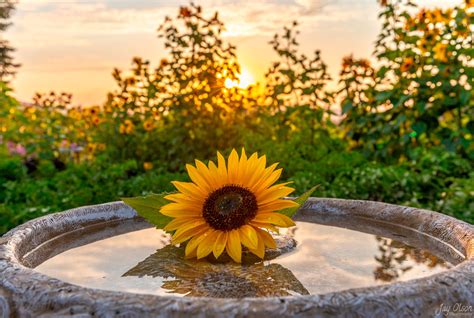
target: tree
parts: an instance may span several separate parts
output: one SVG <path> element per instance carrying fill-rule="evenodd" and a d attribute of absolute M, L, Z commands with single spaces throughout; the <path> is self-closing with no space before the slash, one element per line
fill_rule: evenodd
<path fill-rule="evenodd" d="M 10 46 L 9 42 L 0 36 L 0 81 L 6 82 L 16 73 L 15 69 L 21 65 L 16 63 L 15 64 L 12 54 L 16 49 Z M 11 0 L 2 0 L 0 3 L 0 32 L 4 32 L 12 23 L 8 21 L 14 10 L 16 2 Z"/>
<path fill-rule="evenodd" d="M 321 57 L 319 49 L 315 51 L 313 57 L 308 57 L 298 51 L 299 44 L 297 40 L 298 30 L 296 21 L 289 27 L 284 27 L 283 34 L 276 34 L 270 42 L 279 59 L 272 65 L 266 74 L 266 96 L 267 102 L 279 121 L 276 126 L 281 127 L 279 135 L 289 137 L 289 131 L 303 131 L 310 138 L 304 142 L 314 145 L 318 131 L 324 131 L 331 123 L 330 116 L 332 115 L 331 106 L 333 99 L 331 94 L 327 89 L 327 84 L 331 79 L 327 71 L 327 66 Z"/>
<path fill-rule="evenodd" d="M 257 107 L 253 95 L 253 88 L 243 89 L 225 86 L 226 79 L 237 80 L 240 69 L 235 53 L 235 47 L 221 39 L 224 26 L 217 13 L 208 17 L 204 15 L 200 6 L 192 4 L 180 8 L 179 13 L 174 19 L 168 16 L 158 30 L 159 37 L 164 39 L 164 47 L 168 54 L 154 70 L 149 62 L 140 58 L 134 58 L 132 72 L 129 76 L 116 69 L 113 74 L 118 86 L 118 90 L 110 94 L 105 107 L 107 118 L 104 123 L 106 140 L 111 140 L 119 151 L 115 155 L 123 159 L 136 158 L 147 161 L 160 160 L 166 162 L 171 166 L 181 167 L 183 160 L 190 161 L 196 156 L 202 158 L 214 156 L 216 149 L 227 149 L 241 144 L 241 130 L 248 128 L 251 117 Z"/>

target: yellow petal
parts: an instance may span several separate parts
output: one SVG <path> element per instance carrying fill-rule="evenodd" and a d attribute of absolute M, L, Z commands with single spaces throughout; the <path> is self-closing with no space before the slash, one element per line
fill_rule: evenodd
<path fill-rule="evenodd" d="M 180 217 L 200 217 L 203 213 L 195 208 L 187 208 L 183 207 L 182 209 L 166 208 L 166 206 L 164 206 L 160 209 L 160 213 L 167 216 L 175 218 Z"/>
<path fill-rule="evenodd" d="M 271 224 L 267 223 L 263 223 L 252 221 L 251 220 L 250 225 L 251 225 L 257 228 L 262 228 L 267 229 L 275 233 L 279 233 L 279 232 L 278 228 L 277 228 Z"/>
<path fill-rule="evenodd" d="M 188 223 L 193 223 L 191 222 L 200 220 L 198 218 L 182 217 L 178 217 L 169 222 L 163 229 L 165 231 L 172 231 L 176 230 L 182 226 Z"/>
<path fill-rule="evenodd" d="M 186 168 L 189 176 L 192 181 L 199 187 L 205 189 L 207 190 L 205 191 L 209 191 L 211 187 L 210 186 L 208 182 L 204 178 L 198 171 L 198 169 L 193 166 L 189 164 L 186 164 Z"/>
<path fill-rule="evenodd" d="M 251 186 L 250 181 L 256 170 L 258 161 L 258 154 L 254 152 L 247 161 L 246 167 L 244 172 L 242 174 L 242 180 L 244 180 L 244 183 L 245 187 L 250 188 Z"/>
<path fill-rule="evenodd" d="M 248 189 L 249 187 L 252 191 L 261 180 L 265 171 L 266 161 L 266 156 L 264 155 L 258 159 L 256 165 L 256 167 L 249 180 L 247 185 Z"/>
<path fill-rule="evenodd" d="M 160 211 L 177 211 L 184 210 L 201 211 L 202 207 L 201 205 L 188 203 L 170 203 L 161 207 Z"/>
<path fill-rule="evenodd" d="M 197 249 L 197 258 L 200 259 L 205 257 L 211 253 L 213 249 L 218 233 L 217 231 L 212 231 L 214 232 L 210 232 L 204 240 L 202 240 Z"/>
<path fill-rule="evenodd" d="M 172 183 L 180 192 L 192 197 L 199 199 L 206 198 L 208 194 L 207 192 L 197 186 L 193 183 L 185 182 L 173 181 Z"/>
<path fill-rule="evenodd" d="M 268 180 L 272 175 L 274 171 L 275 168 L 277 167 L 278 163 L 274 163 L 274 164 L 266 168 L 265 169 L 259 178 L 255 183 L 252 188 L 252 190 L 254 193 L 258 193 L 260 191 L 265 189 L 267 187 L 261 187 L 263 183 L 268 184 Z M 270 183 L 268 186 L 271 185 Z"/>
<path fill-rule="evenodd" d="M 228 170 L 227 168 L 228 174 L 228 179 L 229 183 L 234 183 L 238 182 L 237 178 L 238 174 L 238 170 L 239 158 L 237 153 L 235 149 L 233 149 L 228 159 Z"/>
<path fill-rule="evenodd" d="M 225 158 L 218 152 L 217 151 L 218 163 L 218 170 L 220 181 L 220 182 L 224 183 L 224 184 L 228 182 L 228 175 L 227 171 Z"/>
<path fill-rule="evenodd" d="M 265 211 L 277 211 L 282 209 L 294 207 L 298 207 L 300 205 L 299 204 L 291 200 L 284 200 L 280 199 L 282 200 L 276 200 L 272 202 L 263 205 L 259 205 L 259 213 Z"/>
<path fill-rule="evenodd" d="M 286 216 L 282 214 L 276 213 L 259 213 L 253 220 L 253 221 L 261 223 L 268 223 L 276 225 L 281 227 L 285 227 L 294 226 L 295 224 L 291 219 Z"/>
<path fill-rule="evenodd" d="M 244 147 L 243 149 L 242 147 L 242 151 L 238 165 L 237 182 L 242 185 L 245 186 L 247 180 L 244 179 L 247 167 L 247 158 Z"/>
<path fill-rule="evenodd" d="M 189 257 L 190 256 L 196 251 L 197 247 L 202 240 L 204 240 L 210 232 L 214 231 L 213 229 L 209 229 L 203 233 L 199 235 L 195 235 L 187 244 L 185 249 L 185 253 L 186 257 Z"/>
<path fill-rule="evenodd" d="M 199 235 L 203 233 L 210 228 L 207 224 L 201 224 L 203 225 L 198 225 L 194 227 L 188 228 L 185 230 L 182 228 L 176 231 L 172 238 L 172 244 L 179 244 L 186 241 L 190 238 L 194 236 Z"/>
<path fill-rule="evenodd" d="M 290 218 L 287 216 L 283 214 L 277 213 L 278 217 L 279 217 L 286 223 L 287 227 L 295 226 L 296 225 L 294 221 Z"/>
<path fill-rule="evenodd" d="M 181 193 L 175 193 L 167 195 L 164 198 L 169 201 L 176 202 L 181 202 L 182 200 L 186 200 L 188 197 Z"/>
<path fill-rule="evenodd" d="M 258 241 L 258 245 L 256 249 L 250 249 L 249 247 L 249 251 L 256 255 L 262 259 L 264 258 L 265 252 L 265 248 L 263 240 L 259 237 Z"/>
<path fill-rule="evenodd" d="M 193 197 L 188 196 L 182 193 L 175 193 L 167 195 L 164 198 L 169 201 L 171 201 L 177 203 L 182 203 L 197 204 L 202 205 L 203 201 L 204 203 L 204 198 L 199 200 Z"/>
<path fill-rule="evenodd" d="M 179 202 L 185 198 L 185 196 L 181 193 L 175 193 L 171 194 L 164 196 L 165 199 L 169 201 L 175 202 Z"/>
<path fill-rule="evenodd" d="M 208 165 L 209 167 L 209 172 L 212 179 L 212 181 L 215 187 L 213 190 L 215 190 L 223 186 L 223 182 L 220 177 L 219 174 L 218 169 L 214 162 L 210 160 Z"/>
<path fill-rule="evenodd" d="M 257 232 L 262 239 L 265 245 L 266 246 L 270 248 L 276 248 L 276 243 L 274 239 L 271 234 L 264 230 L 257 228 L 255 228 Z"/>
<path fill-rule="evenodd" d="M 215 242 L 213 249 L 213 253 L 216 259 L 221 255 L 224 250 L 226 246 L 228 236 L 228 232 L 223 232 L 221 231 L 218 236 Z"/>
<path fill-rule="evenodd" d="M 243 225 L 243 226 L 239 228 L 239 232 L 241 241 L 243 245 L 249 248 L 256 249 L 258 245 L 258 238 L 257 233 L 253 227 L 249 225 Z"/>
<path fill-rule="evenodd" d="M 241 243 L 239 233 L 237 230 L 233 230 L 228 232 L 228 239 L 226 245 L 226 249 L 227 253 L 235 262 L 240 263 L 241 263 L 241 253 L 242 255 Z"/>
<path fill-rule="evenodd" d="M 259 204 L 263 205 L 274 201 L 280 198 L 285 197 L 294 191 L 295 189 L 288 187 L 277 187 L 272 190 L 273 191 L 266 192 L 262 195 L 257 198 Z M 267 189 L 272 189 L 273 187 L 269 188 Z"/>
<path fill-rule="evenodd" d="M 185 254 L 185 259 L 189 259 L 196 258 L 197 256 L 197 248 L 195 248 L 195 249 L 189 252 L 189 254 Z"/>
<path fill-rule="evenodd" d="M 199 173 L 207 183 L 209 185 L 210 189 L 214 190 L 215 188 L 215 183 L 208 168 L 207 167 L 204 163 L 198 160 L 195 160 L 196 166 L 198 170 Z"/>
<path fill-rule="evenodd" d="M 258 193 L 265 190 L 266 189 L 276 182 L 280 177 L 282 172 L 282 170 L 281 168 L 272 172 L 269 177 L 265 178 L 265 180 L 254 190 L 256 194 L 257 193 Z"/>

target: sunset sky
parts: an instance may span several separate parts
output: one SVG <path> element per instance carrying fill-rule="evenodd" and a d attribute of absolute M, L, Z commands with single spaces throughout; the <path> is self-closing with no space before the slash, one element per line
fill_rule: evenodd
<path fill-rule="evenodd" d="M 13 84 L 17 97 L 23 101 L 29 101 L 35 92 L 63 91 L 73 93 L 75 104 L 102 104 L 107 92 L 115 88 L 111 73 L 114 67 L 124 70 L 128 70 L 133 56 L 142 56 L 156 65 L 165 54 L 162 41 L 157 38 L 156 29 L 166 15 L 176 16 L 179 5 L 186 5 L 189 1 L 152 0 L 21 0 L 12 19 L 13 25 L 4 35 L 17 50 L 15 59 L 22 65 Z M 266 69 L 275 57 L 268 42 L 274 34 L 295 19 L 300 22 L 300 37 L 301 51 L 309 55 L 316 49 L 320 49 L 333 77 L 337 75 L 342 57 L 352 52 L 356 57 L 369 57 L 380 26 L 377 16 L 379 8 L 376 0 L 288 0 L 218 1 L 207 0 L 194 2 L 203 6 L 204 12 L 210 14 L 217 10 L 228 28 L 225 34 L 226 40 L 236 45 L 239 59 L 242 65 L 257 80 L 261 80 Z M 418 0 L 419 5 L 448 6 L 462 2 L 453 0 Z"/>

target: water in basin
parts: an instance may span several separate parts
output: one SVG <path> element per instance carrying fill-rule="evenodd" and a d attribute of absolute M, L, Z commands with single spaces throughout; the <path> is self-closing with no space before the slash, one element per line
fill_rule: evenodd
<path fill-rule="evenodd" d="M 133 228 L 128 232 L 81 245 L 80 240 L 87 236 L 87 229 L 59 238 L 49 247 L 50 255 L 59 242 L 76 242 L 75 246 L 45 260 L 34 269 L 39 272 L 81 286 L 109 290 L 161 295 L 226 297 L 252 297 L 318 294 L 354 288 L 373 286 L 419 278 L 444 271 L 462 260 L 462 255 L 451 247 L 429 236 L 393 225 L 369 222 L 365 220 L 351 221 L 351 229 L 339 227 L 342 220 L 332 219 L 320 223 L 297 221 L 297 226 L 286 232 L 297 241 L 296 249 L 270 260 L 244 264 L 210 262 L 206 260 L 183 260 L 183 249 L 168 245 L 169 238 L 164 232 L 151 228 L 139 229 Z M 103 225 L 101 230 L 94 229 L 96 235 L 118 225 L 113 223 Z M 131 228 L 136 221 L 121 221 L 122 233 L 124 224 L 129 223 Z"/>

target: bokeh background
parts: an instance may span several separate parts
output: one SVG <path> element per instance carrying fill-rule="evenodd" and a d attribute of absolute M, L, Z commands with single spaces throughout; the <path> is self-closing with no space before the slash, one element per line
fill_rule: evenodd
<path fill-rule="evenodd" d="M 124 197 L 171 190 L 170 180 L 185 180 L 184 165 L 196 159 L 213 159 L 217 150 L 227 153 L 234 147 L 265 153 L 271 162 L 279 162 L 284 169 L 284 178 L 293 182 L 300 193 L 319 183 L 317 196 L 376 200 L 436 210 L 474 223 L 473 133 L 474 129 L 474 45 L 474 1 L 423 0 L 253 1 L 198 1 L 193 4 L 185 1 L 80 0 L 1 0 L 0 5 L 0 233 L 31 218 L 83 205 L 112 201 Z"/>

